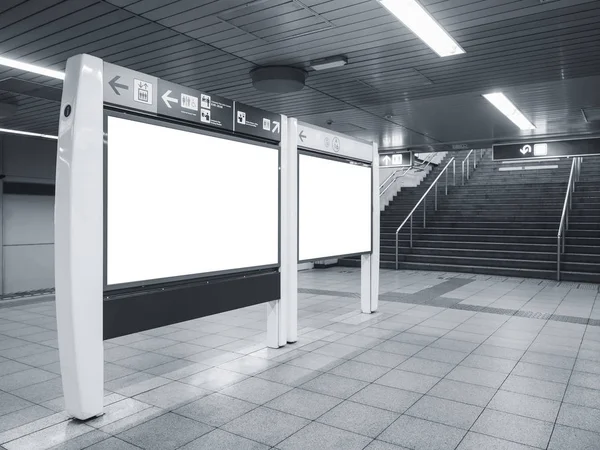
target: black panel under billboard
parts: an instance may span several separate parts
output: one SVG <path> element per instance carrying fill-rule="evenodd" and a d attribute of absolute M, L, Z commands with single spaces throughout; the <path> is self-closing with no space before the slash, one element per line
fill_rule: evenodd
<path fill-rule="evenodd" d="M 249 275 L 239 275 L 209 282 L 201 282 L 182 284 L 145 291 L 132 292 L 112 295 L 104 300 L 104 340 L 151 329 L 161 327 L 227 311 L 280 299 L 280 274 L 277 270 Z"/>
<path fill-rule="evenodd" d="M 493 146 L 493 160 L 503 160 L 538 159 L 564 157 L 600 155 L 600 138 L 585 139 L 561 141 L 533 142 L 529 143 L 525 142 L 517 144 L 498 144 Z"/>
<path fill-rule="evenodd" d="M 278 142 L 281 140 L 281 124 L 282 116 L 235 101 L 235 118 L 234 131 L 263 139 L 266 139 Z"/>

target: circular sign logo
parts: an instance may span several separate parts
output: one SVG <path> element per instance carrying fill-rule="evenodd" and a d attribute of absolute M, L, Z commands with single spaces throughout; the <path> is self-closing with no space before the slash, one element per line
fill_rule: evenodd
<path fill-rule="evenodd" d="M 341 146 L 340 139 L 337 137 L 335 137 L 332 142 L 333 146 L 333 149 L 336 153 L 340 151 Z"/>
<path fill-rule="evenodd" d="M 325 147 L 328 148 L 330 147 L 331 143 L 331 141 L 329 137 L 325 137 L 324 142 Z"/>

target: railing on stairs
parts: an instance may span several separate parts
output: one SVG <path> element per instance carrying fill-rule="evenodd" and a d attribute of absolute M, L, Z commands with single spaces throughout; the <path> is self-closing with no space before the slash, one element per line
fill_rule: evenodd
<path fill-rule="evenodd" d="M 575 183 L 579 181 L 581 171 L 582 157 L 575 157 L 572 162 L 570 174 L 563 208 L 557 236 L 557 281 L 561 281 L 561 257 L 565 250 L 566 235 L 569 227 L 569 214 L 572 207 L 572 202 L 573 194 L 575 191 Z"/>
<path fill-rule="evenodd" d="M 453 164 L 454 176 L 454 187 L 456 184 L 456 170 L 455 159 L 453 156 L 431 185 L 396 231 L 395 236 L 395 264 L 396 270 L 398 269 L 399 243 L 399 233 L 406 223 L 410 220 L 410 246 L 412 249 L 413 235 L 413 215 L 422 202 L 424 207 L 423 212 L 423 227 L 426 228 L 426 213 L 427 215 L 426 199 L 431 190 L 435 188 L 435 196 L 434 205 L 436 212 L 438 208 L 438 182 L 445 173 L 445 195 L 448 196 L 448 174 L 450 165 Z"/>
<path fill-rule="evenodd" d="M 432 153 L 422 162 L 409 167 L 398 169 L 388 176 L 379 187 L 380 191 L 380 197 L 384 195 L 395 183 L 398 180 L 406 176 L 409 172 L 416 171 L 424 171 L 431 163 L 436 154 Z"/>
<path fill-rule="evenodd" d="M 462 162 L 462 185 L 465 186 L 465 161 L 466 163 L 466 180 L 470 180 L 471 170 L 471 155 L 473 155 L 472 159 L 473 161 L 473 172 L 477 168 L 478 160 L 478 151 L 479 153 L 479 159 L 483 159 L 484 154 L 485 150 L 483 149 L 478 150 L 472 149 L 467 155 L 465 159 Z"/>

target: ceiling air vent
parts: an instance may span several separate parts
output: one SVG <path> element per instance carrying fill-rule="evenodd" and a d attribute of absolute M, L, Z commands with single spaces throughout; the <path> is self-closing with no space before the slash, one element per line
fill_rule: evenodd
<path fill-rule="evenodd" d="M 581 110 L 584 118 L 587 123 L 598 122 L 600 122 L 600 107 L 593 107 L 589 108 L 584 108 Z"/>
<path fill-rule="evenodd" d="M 62 91 L 63 90 L 56 88 L 12 77 L 0 80 L 0 91 L 5 91 L 18 94 L 59 102 L 61 101 Z"/>

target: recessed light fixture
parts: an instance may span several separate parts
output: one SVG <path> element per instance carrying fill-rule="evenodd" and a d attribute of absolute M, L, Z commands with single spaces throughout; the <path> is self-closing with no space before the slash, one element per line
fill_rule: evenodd
<path fill-rule="evenodd" d="M 465 51 L 438 23 L 416 0 L 380 0 L 381 4 L 387 9 L 440 56 L 443 57 L 465 53 Z"/>
<path fill-rule="evenodd" d="M 330 69 L 344 66 L 348 63 L 348 59 L 343 56 L 335 56 L 327 58 L 311 62 L 310 65 L 313 69 L 317 71 Z"/>
<path fill-rule="evenodd" d="M 516 125 L 522 130 L 531 130 L 536 128 L 523 114 L 503 93 L 498 92 L 494 93 L 484 94 L 483 97 L 485 98 Z"/>
<path fill-rule="evenodd" d="M 43 138 L 57 140 L 58 136 L 43 134 L 17 130 L 0 128 L 0 134 L 3 133 L 22 135 L 34 137 L 38 137 Z"/>
<path fill-rule="evenodd" d="M 54 70 L 27 63 L 4 57 L 0 56 L 0 65 L 2 65 L 29 72 L 35 73 L 46 76 L 59 79 L 64 80 L 65 76 L 64 72 Z"/>

